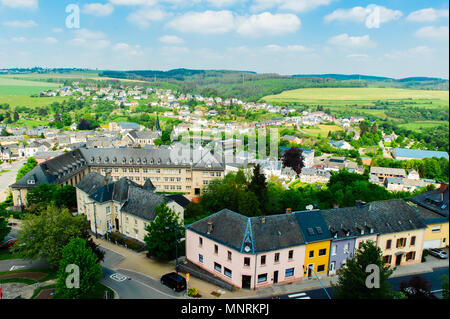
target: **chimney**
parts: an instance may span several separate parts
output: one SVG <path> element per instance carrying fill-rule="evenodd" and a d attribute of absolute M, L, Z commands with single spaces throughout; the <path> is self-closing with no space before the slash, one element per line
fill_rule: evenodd
<path fill-rule="evenodd" d="M 261 222 L 264 224 L 266 221 L 266 217 L 267 216 L 263 215 L 261 217 Z"/>
<path fill-rule="evenodd" d="M 208 234 L 210 234 L 211 233 L 213 229 L 213 225 L 212 221 L 208 221 L 207 225 L 208 225 L 207 235 Z"/>
<path fill-rule="evenodd" d="M 287 208 L 286 210 L 286 214 L 290 214 L 292 211 L 292 209 L 291 208 Z"/>
<path fill-rule="evenodd" d="M 337 203 L 333 203 L 333 208 L 339 208 L 340 205 Z"/>
<path fill-rule="evenodd" d="M 448 184 L 443 182 L 441 182 L 440 189 L 442 192 L 446 191 L 448 186 Z"/>

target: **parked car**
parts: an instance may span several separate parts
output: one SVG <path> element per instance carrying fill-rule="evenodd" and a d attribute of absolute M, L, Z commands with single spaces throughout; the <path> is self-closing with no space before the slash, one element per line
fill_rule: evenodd
<path fill-rule="evenodd" d="M 174 272 L 170 273 L 169 273 L 162 276 L 160 282 L 165 285 L 169 287 L 175 291 L 182 291 L 186 289 L 186 279 L 182 276 Z"/>
<path fill-rule="evenodd" d="M 8 248 L 12 246 L 17 243 L 17 238 L 12 238 L 6 241 L 2 244 L 1 243 L 0 248 Z"/>
<path fill-rule="evenodd" d="M 437 257 L 441 259 L 445 259 L 448 258 L 448 254 L 444 251 L 439 249 L 432 248 L 430 249 L 429 250 L 429 254 L 433 256 Z"/>

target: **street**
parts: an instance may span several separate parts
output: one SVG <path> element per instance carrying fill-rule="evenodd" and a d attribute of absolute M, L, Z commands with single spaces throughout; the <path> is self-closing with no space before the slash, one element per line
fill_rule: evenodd
<path fill-rule="evenodd" d="M 7 163 L 0 165 L 0 171 L 5 170 L 10 170 L 7 172 L 1 173 L 0 176 L 0 202 L 6 201 L 5 200 L 9 191 L 9 186 L 15 182 L 16 180 L 16 176 L 18 171 L 23 165 L 26 161 L 25 159 L 22 159 L 11 164 Z"/>

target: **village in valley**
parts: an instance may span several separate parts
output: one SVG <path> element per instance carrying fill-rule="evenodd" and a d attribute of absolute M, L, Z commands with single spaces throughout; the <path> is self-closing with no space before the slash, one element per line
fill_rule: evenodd
<path fill-rule="evenodd" d="M 105 0 L 99 3 L 46 6 L 39 0 L 20 1 L 0 0 L 0 14 L 25 10 L 32 20 L 1 21 L 0 44 L 12 49 L 5 55 L 0 47 L 0 305 L 18 299 L 63 299 L 70 301 L 109 299 L 145 299 L 160 307 L 164 299 L 178 306 L 167 309 L 169 315 L 275 315 L 285 299 L 301 303 L 309 299 L 374 300 L 448 300 L 449 206 L 449 79 L 444 67 L 448 57 L 448 27 L 431 25 L 448 19 L 448 5 L 422 8 L 426 4 L 396 4 L 403 12 L 373 4 L 344 9 L 342 1 L 227 1 L 205 0 L 194 2 Z M 55 26 L 47 31 L 52 36 L 30 38 L 34 31 L 45 27 L 37 17 L 45 10 L 67 10 L 66 28 Z M 405 29 L 400 41 L 384 41 L 379 29 L 386 24 Z M 367 35 L 355 35 L 348 25 L 357 23 Z M 304 44 L 274 44 L 281 36 L 295 43 L 301 38 Z M 313 30 L 313 41 L 298 34 L 300 30 Z M 13 30 L 30 31 L 20 38 Z M 430 24 L 412 32 L 414 24 Z M 114 28 L 105 22 L 114 15 Z M 212 299 L 223 304 L 205 306 Z M 50 65 L 70 65 L 83 67 L 54 67 Z M 311 15 L 316 27 L 303 15 Z"/>

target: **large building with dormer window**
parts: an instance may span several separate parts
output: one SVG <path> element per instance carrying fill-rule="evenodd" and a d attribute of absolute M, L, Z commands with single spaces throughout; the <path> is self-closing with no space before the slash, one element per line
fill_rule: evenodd
<path fill-rule="evenodd" d="M 170 149 L 149 149 L 131 148 L 105 149 L 95 148 L 91 149 L 81 148 L 60 155 L 38 165 L 18 181 L 10 186 L 12 191 L 14 206 L 26 206 L 26 193 L 32 188 L 43 183 L 76 186 L 83 177 L 92 172 L 97 172 L 103 175 L 109 173 L 113 181 L 118 181 L 123 176 L 139 185 L 143 185 L 147 180 L 151 181 L 156 188 L 156 192 L 177 193 L 182 193 L 189 198 L 200 195 L 201 189 L 215 179 L 224 177 L 225 164 L 222 157 L 205 150 L 193 150 L 188 148 Z"/>

